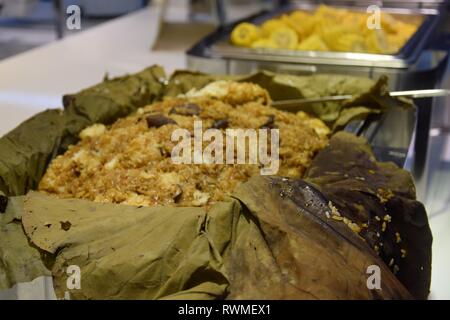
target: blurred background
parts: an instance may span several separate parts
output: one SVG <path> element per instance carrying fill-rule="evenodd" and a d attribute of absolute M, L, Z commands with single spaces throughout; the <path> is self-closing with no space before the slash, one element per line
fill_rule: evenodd
<path fill-rule="evenodd" d="M 139 0 L 129 0 L 125 1 L 115 0 L 96 0 L 92 1 L 80 0 L 63 1 L 47 0 L 0 0 L 0 59 L 2 59 L 51 42 L 63 37 L 82 31 L 106 21 L 142 8 L 147 5 L 147 1 Z M 80 30 L 68 30 L 65 26 L 65 19 L 59 18 L 66 15 L 65 10 L 68 5 L 79 5 L 82 10 L 83 18 L 83 28 Z"/>
<path fill-rule="evenodd" d="M 0 0 L 0 60 L 36 47 L 89 29 L 104 22 L 146 7 L 152 0 L 18 0 Z M 243 1 L 236 0 L 212 1 L 186 0 L 172 0 L 168 5 L 177 16 L 177 12 L 184 11 L 181 15 L 187 16 L 188 20 L 215 24 L 231 22 L 263 9 L 271 8 L 275 5 L 283 3 L 283 1 L 275 0 L 255 0 Z M 66 9 L 69 5 L 78 5 L 81 9 L 83 26 L 81 30 L 69 30 L 65 27 Z M 221 7 L 230 12 L 225 15 Z"/>

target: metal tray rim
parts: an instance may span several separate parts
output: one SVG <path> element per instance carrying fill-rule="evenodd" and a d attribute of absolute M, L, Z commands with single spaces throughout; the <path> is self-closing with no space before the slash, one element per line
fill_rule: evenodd
<path fill-rule="evenodd" d="M 387 12 L 394 11 L 397 13 L 423 15 L 425 18 L 418 30 L 407 42 L 397 54 L 379 54 L 348 52 L 330 52 L 308 51 L 300 51 L 272 49 L 251 49 L 219 45 L 228 37 L 233 27 L 239 23 L 245 21 L 254 21 L 264 19 L 281 14 L 292 10 L 308 8 L 313 9 L 318 5 L 304 4 L 292 4 L 275 11 L 264 11 L 238 21 L 223 28 L 218 29 L 188 50 L 187 54 L 197 56 L 200 54 L 206 57 L 258 61 L 284 62 L 293 63 L 344 65 L 372 67 L 403 68 L 407 68 L 414 63 L 420 53 L 425 45 L 426 36 L 430 34 L 438 22 L 439 15 L 439 11 L 435 9 L 423 8 L 419 9 L 401 8 L 382 8 Z M 357 10 L 357 7 L 342 6 L 336 5 L 336 7 Z M 406 52 L 405 48 L 410 50 Z"/>

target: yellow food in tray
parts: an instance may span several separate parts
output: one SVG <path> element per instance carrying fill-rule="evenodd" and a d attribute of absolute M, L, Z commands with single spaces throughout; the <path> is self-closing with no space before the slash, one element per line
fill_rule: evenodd
<path fill-rule="evenodd" d="M 240 46 L 249 46 L 254 42 L 260 38 L 260 31 L 258 27 L 250 23 L 244 23 L 246 22 L 239 24 L 239 28 L 235 28 L 232 32 L 231 36 L 233 40 L 233 43 Z"/>
<path fill-rule="evenodd" d="M 231 41 L 234 45 L 253 48 L 283 49 L 313 51 L 339 51 L 384 54 L 393 54 L 399 51 L 400 49 L 417 30 L 419 25 L 418 21 L 406 22 L 397 19 L 388 13 L 381 12 L 380 29 L 368 29 L 367 24 L 369 13 L 352 11 L 345 9 L 338 9 L 321 4 L 313 13 L 298 10 L 266 21 L 262 25 L 257 25 L 246 22 L 241 23 L 234 28 L 231 35 Z"/>

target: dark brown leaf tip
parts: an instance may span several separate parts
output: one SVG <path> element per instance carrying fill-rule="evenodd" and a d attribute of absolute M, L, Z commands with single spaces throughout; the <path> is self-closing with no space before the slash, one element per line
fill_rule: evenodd
<path fill-rule="evenodd" d="M 177 124 L 174 120 L 165 116 L 161 114 L 153 114 L 146 117 L 146 120 L 148 128 L 153 128 L 151 127 L 157 128 L 169 124 Z"/>
<path fill-rule="evenodd" d="M 70 106 L 75 100 L 75 95 L 69 94 L 67 95 L 63 95 L 62 100 L 64 108 L 66 108 Z"/>
<path fill-rule="evenodd" d="M 225 118 L 223 119 L 219 119 L 213 122 L 212 128 L 217 129 L 224 129 L 228 128 L 229 124 L 229 120 Z"/>
<path fill-rule="evenodd" d="M 0 213 L 4 213 L 6 210 L 6 209 L 8 202 L 8 197 L 7 197 L 1 193 L 0 194 Z"/>
<path fill-rule="evenodd" d="M 191 103 L 187 103 L 185 104 L 179 105 L 174 107 L 170 110 L 169 114 L 176 114 L 180 115 L 189 116 L 199 115 L 201 111 L 201 109 L 197 104 Z"/>
<path fill-rule="evenodd" d="M 66 231 L 70 230 L 71 226 L 71 223 L 68 221 L 60 221 L 61 227 L 62 230 Z"/>
<path fill-rule="evenodd" d="M 167 150 L 167 149 L 163 147 L 159 147 L 159 150 L 162 157 L 167 158 L 171 156 L 171 152 Z"/>
<path fill-rule="evenodd" d="M 273 129 L 277 128 L 277 126 L 275 124 L 275 117 L 274 115 L 270 115 L 269 114 L 268 119 L 260 128 Z"/>
<path fill-rule="evenodd" d="M 179 185 L 177 185 L 177 190 L 173 197 L 174 203 L 178 203 L 181 199 L 183 194 L 183 190 L 181 186 Z"/>

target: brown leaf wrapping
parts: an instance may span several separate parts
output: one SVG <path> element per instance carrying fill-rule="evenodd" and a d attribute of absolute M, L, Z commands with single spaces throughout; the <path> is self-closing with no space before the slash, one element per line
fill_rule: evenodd
<path fill-rule="evenodd" d="M 381 257 L 393 270 L 398 278 L 416 299 L 426 299 L 429 293 L 431 278 L 431 256 L 432 236 L 424 206 L 419 202 L 415 200 L 415 188 L 411 175 L 406 171 L 400 169 L 392 163 L 383 163 L 377 162 L 369 146 L 365 140 L 344 132 L 339 132 L 332 137 L 330 145 L 319 153 L 306 173 L 305 179 L 317 186 L 327 199 L 346 217 L 352 221 L 360 224 L 366 223 L 368 228 L 363 228 L 361 235 L 372 249 L 377 246 Z"/>
<path fill-rule="evenodd" d="M 5 213 L 0 214 L 0 290 L 12 288 L 17 283 L 31 281 L 40 276 L 51 276 L 51 272 L 45 267 L 39 252 L 35 247 L 29 245 L 28 239 L 24 233 L 21 222 L 21 218 L 23 210 L 23 197 L 10 197 Z"/>
<path fill-rule="evenodd" d="M 15 251 L 23 250 L 24 256 L 3 253 L 1 260 L 8 278 L 0 281 L 8 286 L 49 272 L 39 262 L 36 245 L 42 254 L 53 256 L 47 263 L 51 266 L 58 295 L 62 296 L 66 290 L 66 267 L 72 264 L 80 265 L 82 273 L 82 289 L 71 290 L 72 298 L 103 299 L 206 299 L 229 298 L 293 299 L 316 298 L 323 299 L 412 298 L 386 265 L 392 256 L 401 263 L 398 277 L 416 298 L 424 298 L 428 294 L 431 259 L 431 236 L 423 206 L 414 200 L 414 188 L 409 175 L 390 164 L 375 163 L 369 147 L 356 138 L 337 136 L 328 148 L 318 155 L 307 176 L 307 182 L 255 177 L 237 189 L 232 200 L 216 204 L 206 212 L 198 208 L 179 208 L 167 207 L 141 208 L 66 199 L 58 199 L 32 192 L 26 196 L 24 206 L 16 206 L 14 215 L 22 218 L 23 227 L 33 246 L 28 245 L 19 221 L 0 220 L 0 236 L 12 234 L 8 229 L 13 227 Z M 0 190 L 7 195 L 22 195 L 35 188 L 51 159 L 77 140 L 78 131 L 95 122 L 109 123 L 166 94 L 175 95 L 212 81 L 217 77 L 186 72 L 178 72 L 165 88 L 162 70 L 155 67 L 133 76 L 110 80 L 74 95 L 64 96 L 65 111 L 52 110 L 36 115 L 0 140 Z M 261 73 L 238 80 L 256 82 L 267 88 L 275 97 L 296 98 L 335 94 L 357 94 L 366 91 L 372 82 L 361 82 L 360 78 L 323 76 L 301 77 Z M 380 226 L 373 223 L 366 234 L 357 235 L 341 222 L 324 220 L 329 199 L 352 221 L 373 221 L 372 212 L 379 216 L 386 210 L 393 218 L 385 239 L 386 249 L 378 258 L 373 249 L 373 234 Z M 348 120 L 353 116 L 346 113 L 354 106 L 358 116 L 379 111 L 373 97 L 379 85 L 365 97 L 357 98 L 346 106 L 327 105 L 312 106 L 310 111 L 329 123 L 345 124 L 338 119 L 343 113 Z M 367 290 L 365 269 L 371 264 L 379 265 L 382 271 L 382 291 Z M 409 252 L 405 259 L 398 258 L 399 248 L 394 245 L 392 231 L 398 229 Z M 36 265 L 34 272 L 24 268 L 25 264 Z M 315 204 L 311 207 L 305 205 L 311 201 Z M 14 207 L 8 202 L 7 211 Z M 370 170 L 376 173 L 372 180 Z"/>

